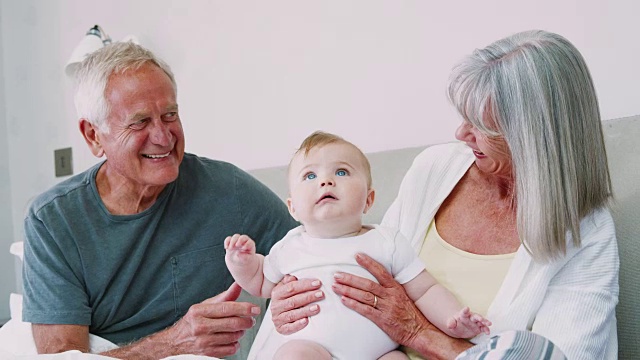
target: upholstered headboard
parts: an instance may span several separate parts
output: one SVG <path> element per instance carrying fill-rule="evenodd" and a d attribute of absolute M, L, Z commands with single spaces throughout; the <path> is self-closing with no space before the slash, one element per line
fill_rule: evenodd
<path fill-rule="evenodd" d="M 407 170 L 408 170 L 414 159 L 426 146 L 421 147 L 407 148 L 366 154 L 371 164 L 373 185 L 376 192 L 373 206 L 364 217 L 364 223 L 379 224 L 384 214 L 397 195 L 400 184 Z M 261 181 L 277 194 L 280 198 L 284 200 L 288 197 L 287 176 L 287 166 L 281 166 L 279 167 L 267 168 L 250 171 L 250 173 Z"/>
<path fill-rule="evenodd" d="M 620 359 L 640 359 L 640 347 L 638 343 L 640 339 L 640 274 L 640 147 L 637 142 L 640 137 L 640 116 L 604 121 L 604 131 L 615 200 L 613 212 L 619 245 L 621 261 L 620 280 L 620 300 L 617 310 Z M 373 186 L 376 190 L 376 199 L 373 207 L 365 217 L 365 223 L 379 223 L 386 210 L 397 194 L 402 178 L 416 155 L 427 146 L 366 154 L 372 165 Z M 275 167 L 250 171 L 253 175 L 268 186 L 283 199 L 287 198 L 286 166 Z"/>
<path fill-rule="evenodd" d="M 640 148 L 637 143 L 640 138 L 640 116 L 604 121 L 604 129 L 607 152 L 615 200 L 613 212 L 619 248 L 621 265 L 620 272 L 620 299 L 617 309 L 619 348 L 619 359 L 640 359 L 640 233 Z"/>

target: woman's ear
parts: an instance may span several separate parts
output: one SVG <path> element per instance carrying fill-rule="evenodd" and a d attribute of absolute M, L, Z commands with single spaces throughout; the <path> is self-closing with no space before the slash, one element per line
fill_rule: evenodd
<path fill-rule="evenodd" d="M 287 198 L 286 202 L 290 215 L 297 221 L 299 221 L 296 215 L 295 214 L 295 209 L 291 198 Z"/>
<path fill-rule="evenodd" d="M 375 190 L 372 188 L 370 188 L 367 195 L 365 207 L 363 211 L 363 215 L 364 213 L 365 215 L 372 206 L 374 202 L 375 196 Z"/>
<path fill-rule="evenodd" d="M 83 118 L 79 120 L 79 128 L 81 133 L 94 156 L 98 157 L 102 157 L 104 154 L 104 150 L 101 145 L 98 130 L 95 125 L 86 119 Z"/>

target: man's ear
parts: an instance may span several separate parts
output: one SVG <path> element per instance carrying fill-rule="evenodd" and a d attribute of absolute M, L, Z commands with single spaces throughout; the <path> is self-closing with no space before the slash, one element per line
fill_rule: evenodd
<path fill-rule="evenodd" d="M 365 215 L 372 206 L 374 202 L 375 196 L 375 190 L 372 188 L 368 190 L 365 207 L 363 213 Z"/>
<path fill-rule="evenodd" d="M 290 215 L 297 221 L 299 221 L 296 215 L 295 214 L 295 209 L 293 205 L 292 200 L 291 198 L 287 198 L 286 202 Z"/>
<path fill-rule="evenodd" d="M 86 119 L 83 118 L 79 120 L 79 129 L 94 156 L 99 157 L 97 158 L 104 156 L 104 151 L 101 145 L 100 137 L 96 126 Z"/>

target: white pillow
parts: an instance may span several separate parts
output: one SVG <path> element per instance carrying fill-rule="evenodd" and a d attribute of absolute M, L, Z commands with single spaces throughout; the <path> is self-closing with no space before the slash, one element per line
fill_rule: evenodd
<path fill-rule="evenodd" d="M 10 304 L 11 320 L 0 328 L 0 350 L 16 355 L 32 355 L 37 353 L 31 330 L 31 324 L 29 323 L 22 322 L 22 296 L 18 294 L 10 294 Z"/>
<path fill-rule="evenodd" d="M 10 293 L 10 309 L 11 319 L 14 319 L 20 322 L 22 322 L 22 295 L 14 293 Z"/>
<path fill-rule="evenodd" d="M 23 261 L 24 245 L 22 241 L 18 242 L 15 242 L 11 244 L 10 249 L 10 253 L 16 256 L 22 261 Z"/>

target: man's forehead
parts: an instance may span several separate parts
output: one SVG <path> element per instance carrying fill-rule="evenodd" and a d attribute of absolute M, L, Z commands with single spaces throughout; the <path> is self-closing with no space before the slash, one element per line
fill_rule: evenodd
<path fill-rule="evenodd" d="M 124 71 L 115 71 L 111 73 L 106 84 L 105 94 L 108 94 L 114 91 L 121 91 L 125 90 L 136 91 L 144 90 L 150 86 L 163 86 L 170 85 L 173 91 L 174 97 L 176 94 L 175 86 L 170 77 L 157 65 L 148 62 L 139 67 L 131 68 Z"/>

